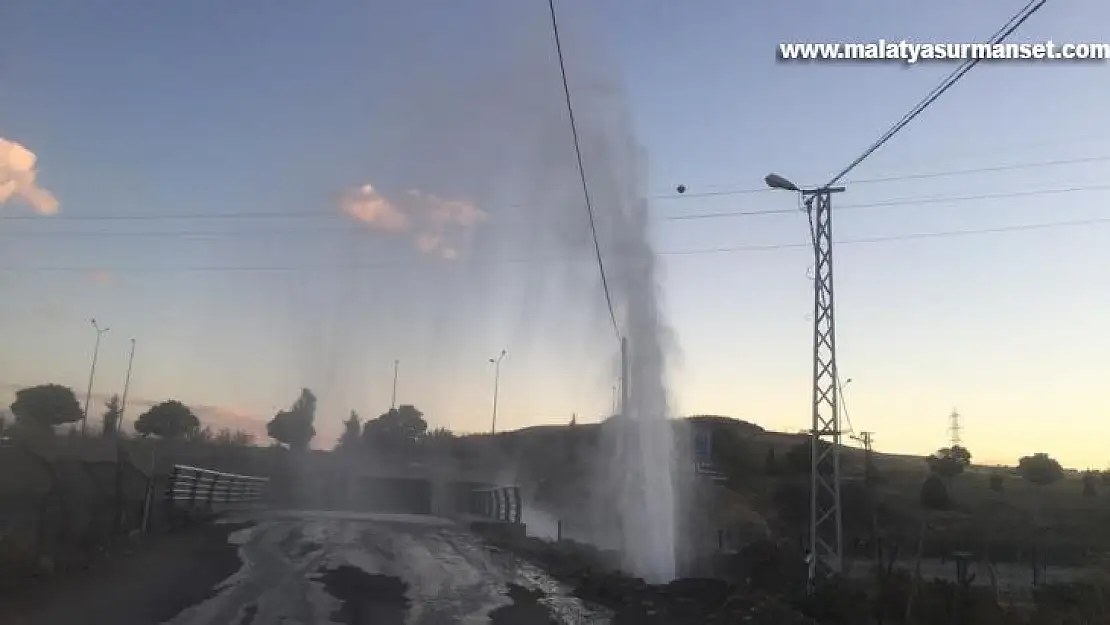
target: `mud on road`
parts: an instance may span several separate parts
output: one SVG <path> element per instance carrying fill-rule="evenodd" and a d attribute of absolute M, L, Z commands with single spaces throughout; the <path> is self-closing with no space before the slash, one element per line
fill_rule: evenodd
<path fill-rule="evenodd" d="M 561 624 L 700 625 L 743 622 L 753 625 L 812 625 L 811 621 L 774 598 L 742 590 L 727 582 L 710 579 L 683 579 L 664 586 L 652 586 L 604 568 L 598 562 L 566 548 L 531 539 L 482 538 L 450 522 L 428 517 L 296 513 L 256 519 L 250 524 L 214 525 L 167 537 L 141 551 L 25 597 L 5 611 L 0 607 L 0 625 L 311 625 L 332 623 L 346 625 L 538 625 Z"/>

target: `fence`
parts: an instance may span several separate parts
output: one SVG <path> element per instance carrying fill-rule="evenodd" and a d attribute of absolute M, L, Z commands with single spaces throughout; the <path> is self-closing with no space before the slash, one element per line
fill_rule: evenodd
<path fill-rule="evenodd" d="M 521 523 L 522 505 L 520 490 L 518 486 L 509 486 L 471 490 L 471 513 L 499 521 L 517 524 Z"/>
<path fill-rule="evenodd" d="M 268 478 L 227 473 L 184 465 L 174 465 L 165 496 L 167 502 L 173 507 L 190 511 L 213 511 L 260 503 L 263 497 Z"/>
<path fill-rule="evenodd" d="M 11 445 L 0 445 L 0 590 L 37 572 L 80 567 L 118 537 L 139 529 L 144 513 L 144 497 L 149 481 L 148 476 L 119 451 L 115 441 L 104 439 L 71 440 L 69 436 L 49 440 L 17 442 Z"/>

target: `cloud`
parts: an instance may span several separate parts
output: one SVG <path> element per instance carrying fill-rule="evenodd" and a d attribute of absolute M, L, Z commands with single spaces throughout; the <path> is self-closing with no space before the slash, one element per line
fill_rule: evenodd
<path fill-rule="evenodd" d="M 344 193 L 340 200 L 340 206 L 343 212 L 375 229 L 393 232 L 404 231 L 408 226 L 408 220 L 407 216 L 380 194 L 369 184 L 365 184 L 357 189 Z"/>
<path fill-rule="evenodd" d="M 21 199 L 39 214 L 52 215 L 58 213 L 59 203 L 53 194 L 37 185 L 36 155 L 21 144 L 0 137 L 0 205 L 14 198 Z"/>
<path fill-rule="evenodd" d="M 377 192 L 369 183 L 358 188 L 347 191 L 340 197 L 340 207 L 343 212 L 373 229 L 381 231 L 408 234 L 416 250 L 448 260 L 455 260 L 459 254 L 458 248 L 472 230 L 487 219 L 486 213 L 471 203 L 459 200 L 449 200 L 415 190 L 408 191 L 394 201 Z"/>

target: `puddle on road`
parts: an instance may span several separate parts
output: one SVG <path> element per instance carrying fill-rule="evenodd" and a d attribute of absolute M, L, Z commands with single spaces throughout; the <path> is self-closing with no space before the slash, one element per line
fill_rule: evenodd
<path fill-rule="evenodd" d="M 507 587 L 507 596 L 512 600 L 512 604 L 494 609 L 489 614 L 490 625 L 560 625 L 560 621 L 556 620 L 545 606 L 538 602 L 545 595 L 540 591 L 527 589 L 519 585 L 510 583 Z"/>
<path fill-rule="evenodd" d="M 327 593 L 342 603 L 331 616 L 336 622 L 348 625 L 405 625 L 410 604 L 406 594 L 409 588 L 400 578 L 372 574 L 351 565 L 341 565 L 335 568 L 320 570 L 316 580 L 323 584 Z"/>

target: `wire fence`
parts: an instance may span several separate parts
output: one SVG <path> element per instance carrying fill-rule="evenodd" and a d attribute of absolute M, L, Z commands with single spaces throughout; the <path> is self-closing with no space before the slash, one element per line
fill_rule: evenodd
<path fill-rule="evenodd" d="M 107 438 L 57 436 L 38 440 L 7 440 L 0 448 L 0 590 L 10 588 L 35 575 L 86 567 L 100 554 L 140 531 L 159 532 L 175 527 L 186 517 L 260 503 L 266 492 L 267 479 L 176 464 L 168 467 L 155 462 L 153 453 L 135 453 L 133 442 Z"/>
<path fill-rule="evenodd" d="M 79 445 L 50 442 L 35 444 L 11 444 L 0 447 L 0 571 L 0 583 L 29 574 L 83 566 L 116 538 L 138 529 L 141 525 L 151 478 L 129 460 L 116 443 L 105 440 Z"/>

